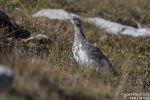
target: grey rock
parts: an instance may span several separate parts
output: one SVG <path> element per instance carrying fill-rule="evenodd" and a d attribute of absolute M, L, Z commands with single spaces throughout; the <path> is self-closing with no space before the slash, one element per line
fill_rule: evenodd
<path fill-rule="evenodd" d="M 141 23 L 139 23 L 133 19 L 124 17 L 125 18 L 121 18 L 121 17 L 117 19 L 117 22 L 123 25 L 125 25 L 137 28 L 142 28 L 140 24 Z"/>
<path fill-rule="evenodd" d="M 115 76 L 116 75 L 117 77 L 118 73 L 114 68 L 112 65 L 112 64 L 109 60 L 100 50 L 100 49 L 95 46 L 87 40 L 82 30 L 81 23 L 78 17 L 73 16 L 72 18 L 68 19 L 74 26 L 75 30 L 75 35 L 73 44 L 72 49 L 72 50 L 74 57 L 76 60 L 80 65 L 91 69 L 96 68 L 96 70 L 103 70 L 101 71 L 106 72 L 110 69 L 113 70 Z"/>
<path fill-rule="evenodd" d="M 13 80 L 14 74 L 14 73 L 11 69 L 7 68 L 3 65 L 0 65 L 0 89 L 5 88 L 7 88 L 7 86 L 11 85 Z"/>
<path fill-rule="evenodd" d="M 22 39 L 21 41 L 26 42 L 32 42 L 41 43 L 39 44 L 51 43 L 52 41 L 47 35 L 43 34 L 38 34 L 35 36 L 31 36 L 31 37 L 26 39 Z"/>

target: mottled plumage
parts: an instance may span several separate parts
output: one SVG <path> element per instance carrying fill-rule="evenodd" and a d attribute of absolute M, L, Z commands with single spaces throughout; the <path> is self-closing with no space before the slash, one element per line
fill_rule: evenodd
<path fill-rule="evenodd" d="M 114 68 L 111 63 L 105 55 L 101 52 L 99 48 L 98 48 L 88 41 L 84 35 L 84 33 L 83 33 L 80 20 L 77 17 L 73 16 L 72 18 L 68 19 L 74 26 L 75 30 L 75 35 L 73 44 L 72 49 L 72 50 L 74 57 L 78 63 L 82 66 L 84 66 L 88 68 L 96 68 L 96 70 L 108 71 L 109 69 L 113 70 L 114 74 L 117 75 L 118 75 L 118 73 Z"/>

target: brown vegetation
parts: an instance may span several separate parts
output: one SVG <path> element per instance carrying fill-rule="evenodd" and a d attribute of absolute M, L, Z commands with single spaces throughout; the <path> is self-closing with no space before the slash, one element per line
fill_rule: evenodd
<path fill-rule="evenodd" d="M 12 2 L 12 0 L 0 0 L 0 8 L 4 10 L 10 17 L 14 25 L 16 20 L 22 22 L 22 28 L 29 31 L 32 35 L 40 33 L 48 35 L 53 41 L 52 43 L 44 44 L 39 43 L 32 45 L 31 43 L 13 42 L 7 42 L 3 35 L 0 35 L 1 40 L 0 41 L 0 63 L 10 67 L 14 70 L 15 76 L 12 87 L 9 91 L 5 91 L 4 93 L 0 93 L 0 99 L 3 100 L 71 100 L 120 100 L 124 97 L 120 93 L 138 93 L 140 92 L 145 93 L 150 91 L 150 79 L 149 75 L 150 71 L 150 37 L 140 37 L 134 38 L 130 36 L 116 35 L 110 34 L 98 29 L 94 26 L 87 23 L 83 22 L 83 30 L 85 34 L 89 41 L 93 43 L 103 51 L 103 52 L 111 61 L 115 67 L 122 75 L 118 78 L 111 75 L 111 73 L 106 76 L 100 73 L 96 73 L 95 71 L 83 71 L 73 58 L 71 49 L 74 36 L 74 28 L 68 21 L 64 21 L 52 20 L 45 18 L 40 18 L 36 19 L 31 17 L 34 12 L 40 9 L 45 8 L 60 8 L 80 15 L 84 17 L 87 16 L 93 16 L 102 17 L 111 20 L 116 21 L 120 17 L 131 17 L 135 19 L 143 25 L 143 26 L 150 27 L 150 12 L 149 14 L 150 6 L 149 7 L 150 0 L 141 1 L 143 0 L 75 0 L 30 0 L 26 1 L 20 0 L 13 0 L 17 2 Z M 23 10 L 22 11 L 14 9 L 16 7 Z M 0 34 L 4 34 L 4 31 L 0 31 Z"/>

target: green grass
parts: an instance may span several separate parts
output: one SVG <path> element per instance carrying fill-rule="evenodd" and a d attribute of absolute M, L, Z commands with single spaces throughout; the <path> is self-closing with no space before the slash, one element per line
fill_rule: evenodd
<path fill-rule="evenodd" d="M 5 39 L 1 39 L 0 44 L 0 51 L 1 55 L 0 59 L 0 63 L 5 65 L 13 69 L 15 73 L 15 76 L 12 87 L 10 90 L 0 93 L 0 99 L 3 100 L 71 100 L 119 100 L 123 99 L 120 93 L 130 93 L 132 92 L 137 93 L 141 92 L 144 93 L 149 92 L 150 86 L 150 79 L 149 75 L 150 71 L 150 37 L 135 37 L 120 35 L 114 35 L 110 34 L 98 29 L 94 26 L 87 23 L 83 22 L 82 23 L 83 30 L 87 39 L 101 49 L 101 50 L 111 61 L 115 67 L 121 74 L 120 78 L 114 77 L 110 72 L 106 77 L 100 72 L 98 73 L 93 70 L 89 71 L 83 71 L 79 65 L 75 61 L 72 54 L 72 46 L 74 35 L 74 29 L 71 23 L 66 20 L 66 21 L 51 20 L 46 18 L 32 18 L 31 16 L 34 12 L 39 10 L 43 8 L 60 8 L 80 15 L 84 17 L 91 16 L 96 16 L 105 18 L 111 20 L 116 21 L 117 18 L 122 17 L 130 17 L 134 18 L 144 26 L 150 27 L 149 23 L 150 19 L 149 9 L 149 0 L 142 1 L 134 0 L 119 1 L 117 0 L 111 1 L 113 0 L 85 0 L 83 1 L 79 0 L 75 1 L 71 0 L 39 0 L 39 4 L 37 6 L 37 0 L 34 1 L 30 0 L 27 1 L 13 2 L 10 0 L 0 0 L 1 7 L 10 17 L 13 23 L 15 24 L 15 20 L 19 20 L 22 24 L 23 23 L 21 27 L 31 32 L 31 35 L 39 34 L 40 33 L 48 35 L 53 41 L 52 43 L 43 44 L 35 43 L 32 47 L 31 43 L 12 42 L 8 44 Z M 22 9 L 22 11 L 15 10 L 15 7 Z M 2 35 L 5 32 L 0 31 Z M 22 20 L 18 19 L 22 18 Z"/>

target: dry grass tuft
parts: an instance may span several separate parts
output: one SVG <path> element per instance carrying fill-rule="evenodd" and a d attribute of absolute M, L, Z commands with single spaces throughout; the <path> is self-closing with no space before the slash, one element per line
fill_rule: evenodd
<path fill-rule="evenodd" d="M 8 0 L 7 5 L 5 0 L 1 0 L 0 3 L 0 7 L 10 16 L 14 26 L 17 19 L 21 24 L 19 28 L 30 31 L 32 36 L 40 33 L 48 35 L 53 41 L 53 43 L 46 44 L 36 43 L 26 43 L 13 41 L 11 42 L 7 42 L 6 38 L 2 35 L 6 33 L 1 29 L 0 32 L 0 63 L 5 65 L 13 69 L 15 73 L 15 78 L 11 89 L 10 90 L 0 94 L 0 99 L 3 100 L 60 100 L 105 100 L 120 100 L 123 98 L 120 93 L 137 93 L 141 92 L 144 93 L 149 92 L 150 88 L 150 80 L 149 76 L 150 70 L 150 37 L 140 37 L 134 38 L 130 36 L 116 35 L 109 34 L 103 31 L 98 29 L 94 26 L 84 22 L 82 22 L 83 26 L 83 30 L 87 39 L 93 43 L 101 49 L 104 53 L 111 61 L 115 67 L 122 75 L 118 78 L 111 75 L 111 73 L 105 76 L 101 73 L 97 73 L 93 70 L 89 71 L 83 71 L 73 58 L 71 48 L 74 36 L 74 28 L 69 22 L 65 21 L 52 20 L 45 18 L 32 18 L 31 15 L 37 10 L 44 8 L 62 8 L 68 11 L 73 12 L 79 14 L 83 16 L 94 16 L 103 17 L 110 20 L 116 21 L 116 19 L 123 16 L 132 17 L 145 26 L 150 26 L 149 23 L 150 19 L 149 14 L 149 1 L 125 0 L 127 1 L 119 0 L 113 0 L 115 1 L 107 0 L 96 1 L 86 0 L 82 1 L 64 0 L 65 1 L 59 0 L 38 0 L 34 1 L 30 0 L 26 1 L 13 2 L 10 0 Z M 24 11 L 15 10 L 15 6 L 16 7 Z M 40 3 L 37 6 L 37 1 Z"/>

